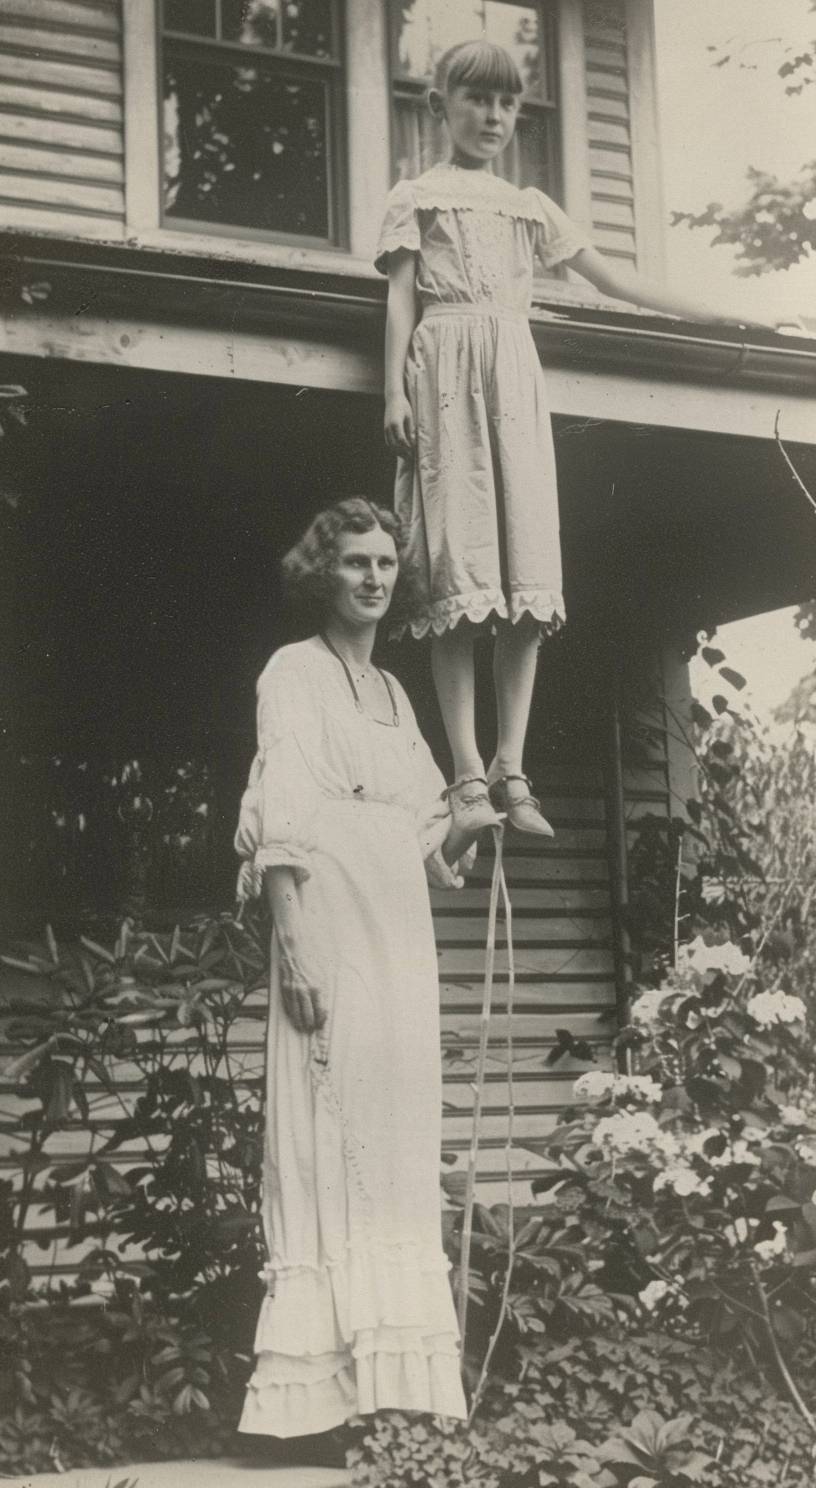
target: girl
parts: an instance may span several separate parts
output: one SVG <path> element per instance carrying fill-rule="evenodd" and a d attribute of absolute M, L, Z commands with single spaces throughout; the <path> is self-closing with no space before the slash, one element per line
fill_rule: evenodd
<path fill-rule="evenodd" d="M 726 319 L 617 267 L 603 258 L 554 202 L 536 188 L 519 189 L 494 175 L 490 167 L 514 136 L 523 84 L 514 61 L 500 46 L 469 40 L 443 55 L 428 99 L 430 110 L 447 125 L 451 157 L 413 181 L 399 181 L 389 196 L 375 264 L 389 279 L 386 337 L 385 439 L 399 457 L 394 505 L 409 531 L 408 565 L 419 602 L 409 627 L 416 638 L 432 631 L 432 669 L 456 773 L 449 792 L 455 825 L 466 836 L 496 823 L 501 810 L 520 831 L 553 836 L 523 772 L 523 755 L 541 631 L 553 631 L 563 620 L 556 473 L 546 386 L 527 320 L 536 258 L 548 268 L 567 262 L 605 295 L 690 319 Z M 496 623 L 494 670 L 498 717 L 497 751 L 486 771 L 476 742 L 473 644 L 478 628 L 490 616 Z"/>

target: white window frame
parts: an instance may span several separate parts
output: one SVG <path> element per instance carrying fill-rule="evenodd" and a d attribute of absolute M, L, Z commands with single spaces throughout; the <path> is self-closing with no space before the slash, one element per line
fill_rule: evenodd
<path fill-rule="evenodd" d="M 346 108 L 349 247 L 323 248 L 209 232 L 175 229 L 160 222 L 161 178 L 157 0 L 123 0 L 123 22 L 125 105 L 126 238 L 135 245 L 272 265 L 307 268 L 339 274 L 369 272 L 385 197 L 391 183 L 391 95 L 386 8 L 381 0 L 346 0 Z M 643 265 L 659 272 L 662 262 L 662 212 L 656 120 L 652 0 L 627 0 L 638 250 Z M 582 0 L 559 0 L 557 57 L 562 186 L 565 210 L 580 227 L 592 231 Z"/>
<path fill-rule="evenodd" d="M 381 87 L 371 83 L 382 74 L 385 51 L 384 12 L 378 0 L 346 0 L 346 81 L 349 247 L 299 245 L 291 240 L 261 239 L 224 231 L 180 229 L 161 222 L 161 177 L 158 6 L 155 0 L 124 0 L 123 12 L 126 238 L 136 246 L 162 248 L 259 263 L 309 267 L 330 272 L 358 272 L 369 264 L 388 183 L 389 116 L 384 74 Z"/>

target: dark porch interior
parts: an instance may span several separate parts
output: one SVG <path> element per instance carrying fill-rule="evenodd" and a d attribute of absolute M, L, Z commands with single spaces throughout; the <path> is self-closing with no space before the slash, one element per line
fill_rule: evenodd
<path fill-rule="evenodd" d="M 7 930 L 86 919 L 121 909 L 126 875 L 120 860 L 149 829 L 162 840 L 146 888 L 154 913 L 230 901 L 234 870 L 230 835 L 253 746 L 253 680 L 271 651 L 300 633 L 279 592 L 276 563 L 315 511 L 338 496 L 362 491 L 390 501 L 391 473 L 380 435 L 380 402 L 358 396 L 36 361 L 4 374 L 30 390 L 30 424 L 7 455 L 19 473 L 20 504 L 4 509 L 2 689 L 7 710 L 0 891 Z M 646 655 L 663 634 L 691 638 L 698 628 L 815 594 L 811 513 L 771 445 L 719 436 L 562 419 L 556 424 L 569 630 L 543 647 L 530 762 L 539 777 L 567 762 L 598 762 L 608 676 L 613 661 Z M 428 646 L 385 646 L 381 657 L 407 684 L 426 733 L 443 760 L 444 744 L 430 681 Z M 816 477 L 816 451 L 796 450 L 803 478 Z M 490 698 L 487 647 L 481 696 Z M 141 766 L 122 779 L 127 760 Z"/>

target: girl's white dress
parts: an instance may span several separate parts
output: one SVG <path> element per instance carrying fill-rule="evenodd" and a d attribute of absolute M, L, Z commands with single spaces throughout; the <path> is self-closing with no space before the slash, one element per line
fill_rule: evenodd
<path fill-rule="evenodd" d="M 466 1412 L 459 1367 L 456 1323 L 440 1222 L 441 1074 L 437 962 L 423 858 L 448 829 L 439 797 L 444 784 L 402 688 L 393 680 L 400 726 L 387 726 L 357 711 L 341 664 L 315 639 L 279 649 L 258 682 L 258 749 L 241 809 L 236 845 L 243 859 L 238 893 L 244 898 L 260 892 L 264 868 L 285 863 L 294 871 L 310 953 L 321 961 L 329 1021 L 319 1036 L 296 1032 L 281 1007 L 277 945 L 272 941 L 268 1037 L 263 1218 L 269 1254 L 268 1295 L 262 1304 L 255 1344 L 257 1359 L 240 1424 L 243 1431 L 285 1436 L 322 1432 L 357 1414 L 393 1407 L 463 1417 Z"/>
<path fill-rule="evenodd" d="M 571 258 L 590 241 L 549 197 L 535 188 L 520 189 L 486 171 L 436 165 L 417 179 L 398 182 L 389 195 L 375 263 L 385 273 L 392 252 L 404 248 L 417 253 L 417 290 L 423 314 L 414 332 L 406 367 L 406 386 L 416 425 L 415 458 L 398 463 L 394 504 L 410 533 L 408 563 L 417 597 L 410 628 L 415 636 L 440 633 L 464 618 L 481 623 L 491 614 L 517 621 L 525 612 L 550 627 L 564 619 L 555 458 L 545 381 L 528 323 L 536 259 L 548 268 Z"/>

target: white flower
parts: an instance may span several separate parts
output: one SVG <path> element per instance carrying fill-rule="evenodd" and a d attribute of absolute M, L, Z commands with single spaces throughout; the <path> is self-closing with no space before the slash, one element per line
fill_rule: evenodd
<path fill-rule="evenodd" d="M 646 1311 L 653 1311 L 659 1302 L 663 1300 L 671 1290 L 669 1283 L 664 1280 L 654 1279 L 639 1293 L 639 1300 Z"/>
<path fill-rule="evenodd" d="M 593 1145 L 601 1148 L 608 1147 L 618 1152 L 637 1151 L 643 1152 L 658 1151 L 672 1157 L 677 1151 L 677 1142 L 671 1134 L 664 1132 L 650 1112 L 636 1111 L 632 1112 L 620 1112 L 598 1121 L 592 1136 Z"/>
<path fill-rule="evenodd" d="M 670 1165 L 655 1177 L 653 1186 L 655 1193 L 667 1187 L 680 1197 L 686 1197 L 696 1193 L 706 1197 L 711 1191 L 711 1179 L 701 1179 L 691 1166 L 682 1162 L 677 1162 Z"/>
<path fill-rule="evenodd" d="M 657 1279 L 650 1282 L 639 1294 L 639 1300 L 645 1312 L 654 1312 L 662 1302 L 669 1300 L 676 1306 L 686 1310 L 689 1304 L 681 1283 L 677 1281 L 671 1283 L 661 1279 Z"/>
<path fill-rule="evenodd" d="M 754 1217 L 749 1220 L 739 1216 L 734 1222 L 725 1226 L 724 1234 L 729 1243 L 733 1246 L 748 1241 L 750 1229 L 757 1227 L 758 1222 Z"/>
<path fill-rule="evenodd" d="M 630 1094 L 635 1095 L 650 1103 L 658 1103 L 662 1098 L 662 1086 L 650 1076 L 619 1076 L 620 1080 L 625 1083 L 620 1091 L 616 1088 L 615 1094 L 623 1098 Z"/>
<path fill-rule="evenodd" d="M 582 1074 L 574 1083 L 573 1090 L 576 1099 L 596 1103 L 610 1096 L 622 1101 L 635 1095 L 648 1102 L 658 1102 L 662 1095 L 662 1087 L 649 1076 L 633 1076 L 595 1071 Z"/>
<path fill-rule="evenodd" d="M 785 1225 L 778 1221 L 774 1221 L 774 1234 L 772 1238 L 757 1242 L 753 1247 L 760 1259 L 771 1262 L 777 1256 L 784 1255 L 787 1249 L 787 1231 Z"/>
<path fill-rule="evenodd" d="M 708 1160 L 704 1149 L 707 1142 L 713 1138 L 723 1135 L 717 1128 L 708 1128 L 687 1138 L 684 1145 L 687 1153 L 702 1156 Z"/>
<path fill-rule="evenodd" d="M 806 1142 L 799 1142 L 796 1147 L 797 1154 L 801 1161 L 812 1166 L 816 1166 L 816 1147 Z"/>
<path fill-rule="evenodd" d="M 809 1119 L 807 1114 L 801 1107 L 794 1105 L 785 1105 L 779 1108 L 779 1115 L 783 1124 L 793 1126 L 803 1126 L 807 1125 Z"/>
<path fill-rule="evenodd" d="M 726 1154 L 731 1163 L 752 1166 L 761 1166 L 761 1158 L 750 1150 L 747 1142 L 743 1137 L 731 1143 L 730 1155 Z"/>
<path fill-rule="evenodd" d="M 657 1020 L 661 1006 L 667 995 L 665 991 L 660 989 L 649 989 L 642 992 L 632 1004 L 630 1010 L 632 1021 L 641 1025 L 651 1025 Z"/>
<path fill-rule="evenodd" d="M 760 1027 L 769 1027 L 779 1023 L 805 1022 L 807 1008 L 799 997 L 789 995 L 781 991 L 764 991 L 753 995 L 747 1006 L 747 1012 Z"/>
<path fill-rule="evenodd" d="M 591 1071 L 578 1076 L 573 1085 L 573 1092 L 576 1099 L 593 1103 L 603 1100 L 611 1093 L 614 1083 L 615 1075 L 599 1071 Z"/>
<path fill-rule="evenodd" d="M 686 969 L 702 973 L 711 970 L 721 971 L 733 976 L 743 976 L 750 968 L 752 960 L 730 941 L 717 945 L 708 945 L 700 935 L 678 950 L 678 969 Z"/>
<path fill-rule="evenodd" d="M 688 1138 L 685 1143 L 685 1150 L 687 1154 L 700 1157 L 712 1168 L 721 1168 L 738 1164 L 752 1166 L 760 1166 L 761 1158 L 751 1150 L 745 1137 L 729 1141 L 725 1134 L 713 1127 Z M 725 1138 L 725 1144 L 721 1151 L 710 1152 L 706 1150 L 708 1144 L 713 1138 Z M 757 1137 L 752 1134 L 752 1140 L 756 1141 Z"/>

